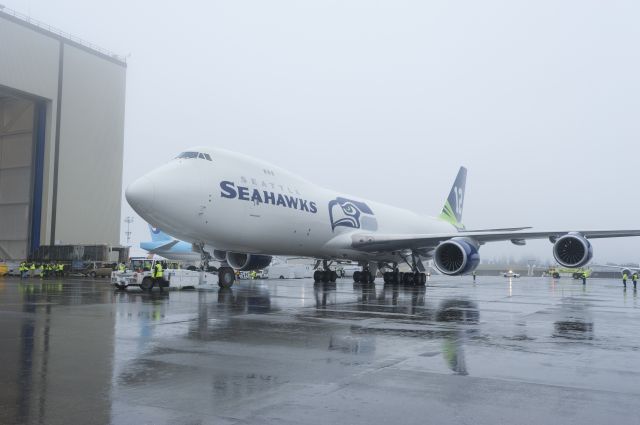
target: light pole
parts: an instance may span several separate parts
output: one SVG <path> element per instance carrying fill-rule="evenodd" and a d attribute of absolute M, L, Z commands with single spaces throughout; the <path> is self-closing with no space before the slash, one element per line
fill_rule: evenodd
<path fill-rule="evenodd" d="M 125 233 L 127 241 L 127 245 L 131 244 L 130 243 L 130 238 L 132 233 L 130 230 L 130 226 L 133 221 L 134 221 L 134 217 L 130 216 L 127 216 L 124 220 L 125 223 L 127 223 L 127 230 Z"/>

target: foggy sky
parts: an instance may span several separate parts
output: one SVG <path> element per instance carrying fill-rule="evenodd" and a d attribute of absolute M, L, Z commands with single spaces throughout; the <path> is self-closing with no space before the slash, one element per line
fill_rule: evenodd
<path fill-rule="evenodd" d="M 107 2 L 33 0 L 29 1 L 1 0 L 2 4 L 123 55 L 128 54 L 124 186 L 193 144 L 217 146 L 261 157 L 323 186 L 432 215 L 438 215 L 460 164 L 469 167 L 464 220 L 469 229 L 531 225 L 541 230 L 640 228 L 638 185 L 640 166 L 640 4 L 636 1 L 345 1 L 225 1 L 172 3 L 116 0 Z M 595 261 L 640 261 L 640 237 L 623 240 L 596 240 Z M 487 245 L 480 250 L 483 258 L 500 255 L 552 257 L 549 241 L 534 241 L 524 248 L 504 243 Z M 142 219 L 135 217 L 133 245 L 150 238 Z M 123 216 L 136 215 L 123 199 Z"/>

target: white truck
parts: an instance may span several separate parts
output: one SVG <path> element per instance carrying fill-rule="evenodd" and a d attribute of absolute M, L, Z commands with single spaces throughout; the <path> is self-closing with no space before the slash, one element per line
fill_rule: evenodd
<path fill-rule="evenodd" d="M 159 284 L 160 289 L 214 289 L 218 282 L 218 274 L 202 271 L 171 268 L 163 269 L 163 277 Z M 136 268 L 135 263 L 124 271 L 114 271 L 111 275 L 111 282 L 118 290 L 125 290 L 129 287 L 138 287 L 145 291 L 151 291 L 156 284 L 152 276 L 152 270 L 155 265 L 155 261 L 150 261 L 150 268 L 149 264 L 142 268 Z"/>

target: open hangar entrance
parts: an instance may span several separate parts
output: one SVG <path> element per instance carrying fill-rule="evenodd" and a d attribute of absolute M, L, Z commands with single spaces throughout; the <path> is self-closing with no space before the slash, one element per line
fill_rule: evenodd
<path fill-rule="evenodd" d="M 0 87 L 0 224 L 0 259 L 20 259 L 27 258 L 31 252 L 39 246 L 42 203 L 42 188 L 44 157 L 46 101 L 28 97 L 4 88 Z"/>

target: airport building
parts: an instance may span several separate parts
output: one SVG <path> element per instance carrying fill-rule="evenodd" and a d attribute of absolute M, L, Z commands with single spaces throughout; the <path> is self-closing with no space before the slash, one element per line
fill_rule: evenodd
<path fill-rule="evenodd" d="M 124 59 L 48 26 L 0 6 L 0 259 L 24 259 L 42 245 L 119 244 L 124 130 L 126 64 Z"/>

